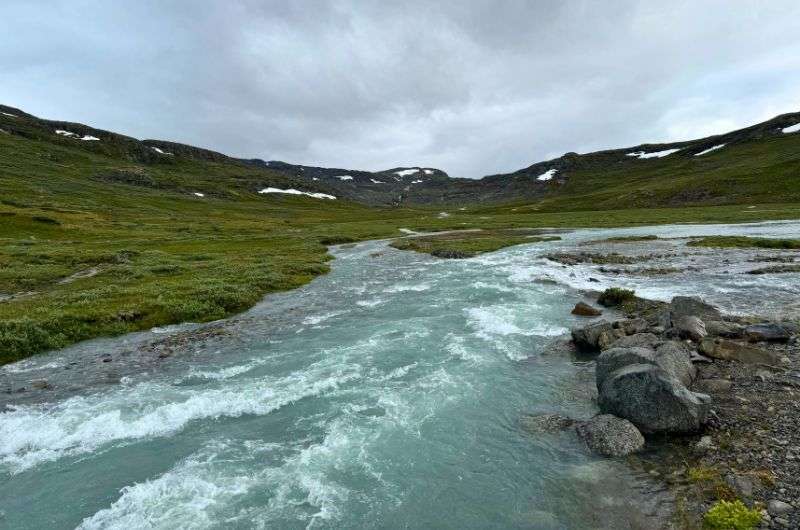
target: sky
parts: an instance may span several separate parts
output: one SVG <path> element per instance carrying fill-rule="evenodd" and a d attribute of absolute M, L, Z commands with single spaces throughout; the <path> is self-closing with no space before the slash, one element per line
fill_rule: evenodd
<path fill-rule="evenodd" d="M 487 0 L 375 2 L 369 1 L 142 0 L 126 2 L 75 0 L 1 0 L 0 11 L 0 102 L 45 118 L 75 121 L 136 137 L 176 141 L 245 157 L 338 168 L 376 170 L 407 166 L 437 167 L 456 177 L 475 177 L 512 171 L 563 154 L 695 138 L 720 133 L 800 109 L 800 4 L 797 0 L 541 1 Z"/>

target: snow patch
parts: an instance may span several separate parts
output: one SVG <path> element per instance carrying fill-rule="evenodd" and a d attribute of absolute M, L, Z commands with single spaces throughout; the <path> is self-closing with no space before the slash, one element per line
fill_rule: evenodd
<path fill-rule="evenodd" d="M 0 114 L 10 117 L 15 118 L 19 118 L 16 115 L 4 112 L 0 112 Z"/>
<path fill-rule="evenodd" d="M 551 169 L 536 177 L 536 180 L 541 181 L 547 181 L 551 180 L 556 173 L 558 171 L 555 169 Z"/>
<path fill-rule="evenodd" d="M 422 180 L 415 180 L 410 183 L 413 184 L 421 183 L 424 181 Z"/>
<path fill-rule="evenodd" d="M 57 130 L 54 132 L 58 135 L 65 136 L 65 137 L 77 139 L 85 141 L 99 141 L 100 139 L 96 137 L 90 135 L 86 135 L 82 137 L 76 133 L 64 130 Z"/>
<path fill-rule="evenodd" d="M 372 183 L 379 184 L 385 184 L 383 183 L 385 182 L 370 178 L 370 180 Z"/>
<path fill-rule="evenodd" d="M 800 131 L 800 123 L 793 125 L 782 129 L 782 132 L 786 134 L 792 133 Z"/>
<path fill-rule="evenodd" d="M 151 147 L 151 149 L 155 152 L 159 154 L 164 155 L 172 156 L 173 154 L 169 152 L 166 152 L 162 150 L 157 147 Z"/>
<path fill-rule="evenodd" d="M 723 148 L 726 144 L 720 144 L 714 146 L 695 154 L 694 156 L 701 156 L 719 149 Z"/>
<path fill-rule="evenodd" d="M 192 194 L 198 197 L 203 197 L 205 196 L 204 193 L 199 192 L 195 192 Z"/>
<path fill-rule="evenodd" d="M 450 214 L 446 212 L 441 212 L 438 214 L 438 218 L 446 218 L 450 216 Z"/>
<path fill-rule="evenodd" d="M 301 195 L 305 195 L 313 198 L 324 199 L 329 199 L 333 200 L 337 198 L 331 195 L 322 193 L 318 193 L 306 192 L 295 189 L 282 189 L 269 187 L 259 191 L 258 194 L 266 194 L 275 193 L 282 194 Z"/>
<path fill-rule="evenodd" d="M 627 156 L 634 157 L 641 159 L 660 158 L 664 157 L 681 150 L 679 149 L 668 149 L 662 151 L 647 153 L 643 151 L 628 153 Z"/>
<path fill-rule="evenodd" d="M 434 170 L 432 169 L 423 169 L 423 172 L 427 175 L 432 175 L 434 172 Z"/>
<path fill-rule="evenodd" d="M 394 172 L 396 174 L 402 177 L 412 175 L 417 173 L 420 171 L 418 167 L 414 169 L 410 169 L 402 170 Z"/>
<path fill-rule="evenodd" d="M 353 177 L 350 175 L 343 175 L 335 177 L 338 178 L 343 181 L 346 181 L 353 180 Z"/>

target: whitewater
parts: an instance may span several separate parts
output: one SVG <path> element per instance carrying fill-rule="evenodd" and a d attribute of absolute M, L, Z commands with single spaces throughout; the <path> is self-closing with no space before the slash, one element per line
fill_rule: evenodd
<path fill-rule="evenodd" d="M 1 368 L 0 379 L 8 390 L 0 404 L 0 527 L 19 529 L 60 528 L 105 529 L 160 528 L 595 528 L 646 527 L 668 507 L 670 499 L 651 478 L 622 462 L 593 456 L 572 433 L 529 433 L 519 423 L 523 415 L 552 412 L 585 419 L 594 414 L 592 361 L 573 355 L 565 345 L 569 328 L 582 322 L 569 311 L 591 291 L 617 285 L 636 289 L 639 295 L 663 300 L 677 294 L 698 295 L 733 313 L 800 314 L 798 274 L 750 276 L 741 274 L 750 259 L 765 252 L 731 250 L 722 261 L 717 250 L 684 247 L 686 236 L 727 234 L 783 237 L 800 233 L 796 221 L 744 225 L 680 225 L 613 230 L 583 230 L 561 233 L 562 241 L 532 243 L 465 260 L 443 260 L 390 248 L 382 240 L 332 248 L 332 271 L 298 290 L 269 296 L 248 312 L 224 322 L 172 326 L 115 338 L 98 339 Z M 652 260 L 660 266 L 688 265 L 692 273 L 652 277 L 626 275 L 589 266 L 565 267 L 544 258 L 545 253 L 575 250 L 588 240 L 649 233 L 671 239 L 627 245 L 627 250 L 658 253 Z M 147 358 L 145 346 L 180 336 L 167 359 Z M 55 390 L 13 392 L 37 379 L 46 379 Z"/>

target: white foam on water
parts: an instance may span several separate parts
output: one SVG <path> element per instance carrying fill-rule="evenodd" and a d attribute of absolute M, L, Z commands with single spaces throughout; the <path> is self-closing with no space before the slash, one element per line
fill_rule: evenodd
<path fill-rule="evenodd" d="M 36 361 L 28 359 L 0 367 L 0 372 L 4 371 L 8 373 L 23 373 L 41 370 L 50 370 L 59 368 L 63 365 L 55 361 L 40 365 Z"/>
<path fill-rule="evenodd" d="M 346 364 L 330 367 L 316 363 L 303 370 L 281 378 L 262 377 L 256 380 L 235 381 L 221 388 L 176 387 L 154 382 L 143 383 L 109 393 L 74 397 L 53 405 L 21 406 L 0 415 L 0 464 L 14 474 L 46 461 L 56 460 L 64 456 L 88 453 L 113 442 L 171 435 L 195 420 L 242 416 L 246 414 L 265 415 L 299 399 L 327 392 L 360 377 L 360 366 Z"/>
<path fill-rule="evenodd" d="M 382 292 L 388 293 L 413 292 L 420 292 L 429 290 L 431 287 L 431 285 L 423 283 L 418 284 L 400 284 L 388 287 Z"/>
<path fill-rule="evenodd" d="M 345 313 L 345 311 L 332 311 L 324 313 L 315 315 L 310 315 L 303 319 L 302 323 L 305 325 L 316 325 L 328 320 L 334 317 L 341 315 Z"/>
<path fill-rule="evenodd" d="M 379 305 L 385 302 L 385 300 L 378 298 L 374 298 L 376 299 L 366 300 L 362 300 L 356 301 L 356 305 L 363 307 L 374 307 Z"/>

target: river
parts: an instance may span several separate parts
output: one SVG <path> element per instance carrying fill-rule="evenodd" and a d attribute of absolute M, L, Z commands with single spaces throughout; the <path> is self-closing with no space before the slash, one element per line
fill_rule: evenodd
<path fill-rule="evenodd" d="M 563 241 L 516 246 L 468 260 L 442 260 L 389 248 L 381 241 L 333 248 L 332 272 L 295 291 L 268 296 L 253 309 L 224 323 L 178 326 L 87 342 L 2 368 L 4 413 L 0 414 L 0 527 L 18 529 L 65 528 L 537 528 L 648 528 L 669 509 L 669 497 L 657 483 L 621 462 L 592 456 L 572 433 L 533 434 L 520 427 L 522 415 L 552 411 L 584 419 L 594 414 L 592 361 L 575 357 L 563 346 L 569 327 L 582 322 L 569 311 L 591 289 L 627 285 L 643 296 L 668 300 L 674 293 L 699 295 L 727 311 L 797 317 L 800 312 L 800 274 L 744 275 L 760 258 L 780 251 L 687 249 L 684 237 L 707 234 L 744 234 L 774 237 L 800 234 L 799 223 L 775 222 L 746 225 L 679 225 L 617 230 L 584 230 L 562 233 Z M 588 265 L 564 267 L 542 257 L 546 252 L 593 250 L 580 243 L 613 235 L 655 234 L 672 239 L 600 246 L 606 251 L 655 254 L 647 266 L 682 266 L 691 272 L 653 276 L 621 273 Z M 152 346 L 172 337 L 184 337 L 172 343 L 169 357 L 158 359 Z M 54 389 L 30 390 L 30 380 L 46 379 Z"/>

